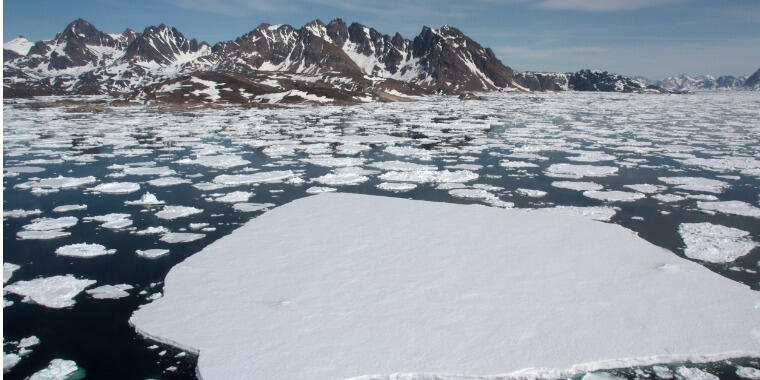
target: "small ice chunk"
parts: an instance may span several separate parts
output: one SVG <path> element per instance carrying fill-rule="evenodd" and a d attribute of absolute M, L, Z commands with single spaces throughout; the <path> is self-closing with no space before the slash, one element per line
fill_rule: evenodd
<path fill-rule="evenodd" d="M 351 185 L 357 185 L 366 181 L 369 180 L 369 177 L 360 174 L 352 173 L 329 173 L 322 176 L 313 179 L 313 181 L 330 186 Z"/>
<path fill-rule="evenodd" d="M 646 197 L 644 194 L 636 192 L 630 192 L 611 190 L 613 191 L 584 191 L 583 195 L 589 198 L 596 199 L 608 202 L 630 202 L 638 200 Z"/>
<path fill-rule="evenodd" d="M 760 380 L 760 369 L 749 367 L 739 366 L 737 365 L 736 375 L 740 377 L 745 379 L 756 380 Z"/>
<path fill-rule="evenodd" d="M 661 379 L 671 379 L 674 377 L 671 370 L 667 367 L 657 365 L 652 367 L 653 370 L 656 376 Z"/>
<path fill-rule="evenodd" d="M 122 172 L 124 175 L 145 176 L 170 176 L 176 174 L 176 172 L 168 167 L 125 167 Z"/>
<path fill-rule="evenodd" d="M 307 188 L 306 192 L 310 194 L 316 194 L 326 192 L 333 192 L 337 191 L 337 189 L 332 187 L 314 186 Z"/>
<path fill-rule="evenodd" d="M 189 227 L 191 230 L 198 230 L 203 228 L 209 226 L 209 223 L 191 223 L 190 222 Z"/>
<path fill-rule="evenodd" d="M 69 232 L 57 230 L 50 230 L 48 231 L 21 231 L 17 232 L 17 237 L 22 240 L 42 240 L 55 239 L 71 235 L 71 233 Z"/>
<path fill-rule="evenodd" d="M 129 296 L 128 290 L 133 289 L 133 286 L 128 284 L 119 284 L 115 285 L 105 285 L 90 289 L 85 291 L 93 298 L 98 299 L 117 299 L 127 297 Z"/>
<path fill-rule="evenodd" d="M 165 206 L 162 210 L 157 212 L 155 215 L 160 219 L 171 220 L 175 219 L 189 216 L 203 212 L 203 210 L 194 207 L 184 206 Z"/>
<path fill-rule="evenodd" d="M 495 195 L 485 190 L 481 189 L 470 189 L 465 188 L 461 189 L 455 189 L 449 190 L 449 194 L 455 197 L 462 198 L 469 198 L 485 200 L 494 200 L 498 198 Z"/>
<path fill-rule="evenodd" d="M 454 171 L 445 170 L 439 171 L 421 170 L 423 171 L 389 171 L 379 176 L 380 179 L 384 181 L 396 182 L 419 183 L 444 183 L 448 182 L 457 183 L 463 183 L 475 180 L 478 178 L 478 174 L 468 170 Z"/>
<path fill-rule="evenodd" d="M 252 192 L 240 191 L 234 191 L 222 196 L 215 198 L 214 201 L 218 202 L 229 203 L 247 202 L 254 194 Z"/>
<path fill-rule="evenodd" d="M 659 181 L 675 186 L 677 188 L 685 190 L 698 192 L 721 193 L 727 188 L 731 186 L 729 183 L 723 181 L 712 179 L 697 177 L 658 177 Z"/>
<path fill-rule="evenodd" d="M 72 274 L 38 278 L 27 281 L 18 281 L 5 287 L 6 291 L 23 296 L 25 302 L 33 302 L 51 308 L 63 308 L 73 306 L 76 302 L 72 299 L 85 289 L 96 282 L 95 280 L 83 279 L 77 279 Z"/>
<path fill-rule="evenodd" d="M 704 371 L 697 368 L 681 366 L 677 368 L 676 373 L 682 378 L 688 380 L 718 380 L 720 379 L 716 376 Z"/>
<path fill-rule="evenodd" d="M 130 218 L 130 214 L 120 213 L 111 213 L 103 215 L 86 217 L 85 216 L 84 220 L 93 220 L 101 223 L 101 228 L 114 229 L 120 229 L 128 227 L 132 225 L 132 221 Z"/>
<path fill-rule="evenodd" d="M 137 235 L 148 235 L 163 234 L 169 232 L 170 232 L 167 228 L 162 226 L 154 227 L 150 226 L 152 227 L 147 227 L 146 229 L 140 230 L 133 232 Z"/>
<path fill-rule="evenodd" d="M 724 263 L 731 262 L 742 256 L 747 254 L 758 245 L 751 238 L 749 232 L 735 228 L 705 222 L 703 223 L 681 223 L 678 230 L 686 246 L 684 252 L 687 257 L 694 259 L 716 263 Z"/>
<path fill-rule="evenodd" d="M 412 183 L 394 182 L 383 182 L 375 186 L 382 190 L 390 191 L 395 192 L 406 192 L 414 189 L 418 186 Z"/>
<path fill-rule="evenodd" d="M 146 192 L 139 200 L 133 201 L 124 201 L 125 205 L 137 205 L 141 206 L 160 205 L 164 204 L 166 202 L 158 200 L 156 196 L 150 192 Z"/>
<path fill-rule="evenodd" d="M 187 183 L 191 183 L 191 181 L 189 180 L 177 177 L 163 177 L 154 179 L 147 182 L 149 185 L 157 187 L 165 187 L 177 185 Z"/>
<path fill-rule="evenodd" d="M 8 263 L 3 263 L 3 283 L 5 283 L 10 280 L 13 274 L 16 270 L 20 269 L 20 266 L 16 264 Z"/>
<path fill-rule="evenodd" d="M 15 353 L 4 353 L 3 372 L 8 372 L 9 371 L 19 363 L 21 359 L 20 355 L 19 355 Z"/>
<path fill-rule="evenodd" d="M 77 367 L 76 362 L 69 360 L 57 359 L 53 359 L 48 365 L 47 367 L 31 375 L 27 380 L 64 380 L 69 378 L 73 373 L 77 372 L 79 368 Z"/>
<path fill-rule="evenodd" d="M 167 249 L 149 249 L 147 250 L 136 250 L 135 253 L 139 256 L 148 259 L 155 259 L 166 255 L 171 251 Z"/>
<path fill-rule="evenodd" d="M 547 192 L 539 190 L 534 189 L 518 188 L 516 192 L 522 195 L 534 198 L 539 198 L 543 197 L 547 195 Z"/>
<path fill-rule="evenodd" d="M 160 239 L 161 241 L 172 244 L 179 243 L 183 243 L 195 241 L 204 238 L 206 234 L 198 233 L 169 232 L 163 235 Z"/>
<path fill-rule="evenodd" d="M 72 244 L 63 246 L 56 249 L 55 253 L 60 256 L 76 257 L 83 258 L 88 258 L 113 254 L 117 251 L 114 249 L 107 249 L 103 245 L 97 244 L 79 243 L 77 244 Z"/>
<path fill-rule="evenodd" d="M 760 208 L 754 206 L 745 202 L 733 200 L 734 201 L 722 201 L 708 202 L 698 201 L 697 205 L 700 209 L 710 211 L 715 211 L 723 213 L 756 218 L 760 218 Z"/>
<path fill-rule="evenodd" d="M 321 156 L 316 157 L 312 157 L 301 160 L 313 165 L 325 167 L 346 167 L 359 166 L 364 163 L 364 159 L 357 157 L 343 157 Z"/>
<path fill-rule="evenodd" d="M 678 202 L 683 200 L 687 198 L 674 194 L 656 194 L 651 197 L 652 198 L 665 203 Z"/>
<path fill-rule="evenodd" d="M 524 161 L 502 160 L 499 165 L 505 168 L 509 169 L 528 168 L 533 168 L 538 167 L 540 166 L 534 163 Z"/>
<path fill-rule="evenodd" d="M 606 372 L 590 372 L 592 373 L 587 373 L 580 379 L 583 380 L 623 380 L 626 378 L 619 377 Z"/>
<path fill-rule="evenodd" d="M 287 170 L 285 171 L 281 171 L 261 172 L 250 174 L 244 174 L 222 175 L 216 176 L 213 180 L 214 183 L 220 185 L 231 186 L 246 185 L 258 183 L 276 183 L 290 178 L 294 175 L 292 171 Z"/>
<path fill-rule="evenodd" d="M 434 171 L 438 169 L 436 166 L 420 164 L 402 161 L 382 161 L 368 164 L 368 166 L 376 168 L 381 170 L 392 171 L 417 171 L 421 170 L 430 171 Z"/>
<path fill-rule="evenodd" d="M 71 216 L 55 218 L 40 218 L 32 220 L 30 224 L 25 225 L 21 228 L 28 231 L 47 231 L 60 230 L 74 226 L 78 223 L 78 218 Z"/>
<path fill-rule="evenodd" d="M 650 184 L 629 184 L 623 186 L 625 187 L 641 193 L 650 194 L 654 194 L 665 189 L 661 186 Z"/>
<path fill-rule="evenodd" d="M 46 192 L 57 191 L 61 189 L 69 189 L 78 187 L 96 182 L 96 177 L 90 176 L 80 178 L 59 176 L 54 178 L 47 178 L 30 181 L 16 185 L 17 188 L 24 189 L 40 190 Z"/>
<path fill-rule="evenodd" d="M 245 212 L 253 212 L 258 211 L 275 206 L 271 203 L 237 203 L 232 206 L 236 211 Z"/>
<path fill-rule="evenodd" d="M 580 165 L 561 163 L 557 164 L 553 164 L 548 167 L 545 172 L 546 175 L 552 177 L 568 178 L 579 179 L 585 177 L 604 177 L 617 174 L 619 168 L 610 166 Z"/>
<path fill-rule="evenodd" d="M 53 209 L 53 212 L 61 213 L 65 212 L 83 210 L 87 209 L 87 205 L 79 204 L 72 204 L 70 205 L 66 205 L 58 206 Z"/>
<path fill-rule="evenodd" d="M 16 209 L 10 210 L 3 211 L 3 218 L 22 218 L 35 215 L 38 215 L 42 213 L 42 211 L 38 209 L 31 210 Z"/>
<path fill-rule="evenodd" d="M 109 183 L 103 183 L 91 188 L 86 189 L 96 193 L 109 194 L 127 194 L 135 192 L 140 189 L 140 185 L 136 183 L 130 182 L 113 182 Z"/>
<path fill-rule="evenodd" d="M 554 187 L 572 190 L 579 191 L 601 191 L 604 187 L 600 184 L 592 182 L 566 181 L 555 181 L 550 184 Z"/>
<path fill-rule="evenodd" d="M 229 169 L 235 167 L 242 166 L 250 164 L 250 161 L 244 159 L 240 156 L 236 155 L 198 155 L 195 160 L 187 158 L 176 161 L 176 163 L 189 165 L 193 164 L 217 169 Z"/>
<path fill-rule="evenodd" d="M 569 161 L 584 162 L 588 162 L 609 161 L 614 160 L 617 158 L 614 156 L 603 152 L 597 151 L 583 151 L 577 156 L 566 157 Z"/>

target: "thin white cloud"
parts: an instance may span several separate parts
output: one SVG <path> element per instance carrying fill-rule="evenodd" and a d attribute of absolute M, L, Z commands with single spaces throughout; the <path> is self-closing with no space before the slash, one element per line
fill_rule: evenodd
<path fill-rule="evenodd" d="M 541 0 L 538 5 L 541 8 L 561 10 L 574 10 L 592 12 L 609 12 L 631 10 L 661 6 L 676 3 L 683 0 Z"/>

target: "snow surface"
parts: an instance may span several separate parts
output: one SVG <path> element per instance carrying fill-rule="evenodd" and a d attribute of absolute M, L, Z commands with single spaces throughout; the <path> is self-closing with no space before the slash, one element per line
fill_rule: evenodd
<path fill-rule="evenodd" d="M 682 223 L 679 227 L 679 232 L 686 246 L 684 252 L 686 256 L 694 259 L 716 263 L 722 263 L 731 262 L 742 256 L 747 254 L 758 245 L 751 238 L 749 232 L 735 228 L 705 222 L 703 223 Z"/>
<path fill-rule="evenodd" d="M 371 375 L 381 378 L 414 374 L 490 375 L 519 371 L 525 375 L 556 367 L 558 377 L 613 367 L 712 357 L 755 356 L 760 352 L 760 314 L 756 308 L 760 301 L 756 292 L 643 240 L 622 227 L 590 220 L 566 209 L 506 210 L 482 206 L 439 203 L 340 193 L 325 193 L 290 202 L 253 220 L 172 268 L 165 281 L 165 296 L 135 311 L 130 321 L 142 335 L 198 353 L 198 374 L 206 379 L 261 378 L 335 379 Z"/>
<path fill-rule="evenodd" d="M 38 278 L 27 281 L 18 281 L 4 287 L 5 291 L 23 296 L 25 301 L 30 301 L 51 308 L 63 308 L 73 306 L 76 302 L 72 299 L 85 289 L 96 282 L 95 280 L 82 279 L 78 279 L 69 274 L 42 278 Z"/>

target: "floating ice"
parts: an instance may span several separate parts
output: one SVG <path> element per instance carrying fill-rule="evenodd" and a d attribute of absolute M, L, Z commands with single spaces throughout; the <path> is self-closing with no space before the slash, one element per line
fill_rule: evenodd
<path fill-rule="evenodd" d="M 723 226 L 704 222 L 706 223 L 681 223 L 678 230 L 686 246 L 684 252 L 686 256 L 694 259 L 716 263 L 724 263 L 731 262 L 742 256 L 747 254 L 755 247 L 759 245 L 751 239 L 749 232 L 735 228 Z"/>
<path fill-rule="evenodd" d="M 522 195 L 534 198 L 539 198 L 543 197 L 547 195 L 547 192 L 539 190 L 532 189 L 518 188 L 516 192 Z"/>
<path fill-rule="evenodd" d="M 40 190 L 44 192 L 57 191 L 60 189 L 69 189 L 78 187 L 96 182 L 95 177 L 89 176 L 80 178 L 59 176 L 58 177 L 35 180 L 30 181 L 16 185 L 15 187 L 21 189 L 25 189 Z"/>
<path fill-rule="evenodd" d="M 138 256 L 149 259 L 155 259 L 164 256 L 170 252 L 170 250 L 166 249 L 150 249 L 146 250 L 136 250 L 135 252 Z"/>
<path fill-rule="evenodd" d="M 203 210 L 198 208 L 187 206 L 163 206 L 165 207 L 154 215 L 160 219 L 171 220 L 198 214 L 203 212 Z"/>
<path fill-rule="evenodd" d="M 722 193 L 726 188 L 731 187 L 729 183 L 723 181 L 712 179 L 697 177 L 658 177 L 659 181 L 672 185 L 680 189 L 698 192 Z"/>
<path fill-rule="evenodd" d="M 110 194 L 127 194 L 135 192 L 140 189 L 140 185 L 136 183 L 130 182 L 113 182 L 109 183 L 103 183 L 96 186 L 87 190 L 97 193 Z"/>
<path fill-rule="evenodd" d="M 565 181 L 555 181 L 550 184 L 554 187 L 572 190 L 579 191 L 598 191 L 604 188 L 602 185 L 592 182 Z"/>
<path fill-rule="evenodd" d="M 760 369 L 750 367 L 738 366 L 737 365 L 736 375 L 737 375 L 742 378 L 746 379 L 755 380 L 760 380 Z"/>
<path fill-rule="evenodd" d="M 31 375 L 27 380 L 64 380 L 69 379 L 71 375 L 78 371 L 79 369 L 74 361 L 59 359 L 53 359 L 48 365 L 47 367 Z"/>
<path fill-rule="evenodd" d="M 396 182 L 419 183 L 444 183 L 448 182 L 457 183 L 462 183 L 472 181 L 478 179 L 478 174 L 468 170 L 454 171 L 443 170 L 441 171 L 435 171 L 423 170 L 421 171 L 389 171 L 379 176 L 380 179 L 384 181 Z"/>
<path fill-rule="evenodd" d="M 651 197 L 659 201 L 667 203 L 674 202 L 678 202 L 683 200 L 687 198 L 674 194 L 656 194 Z"/>
<path fill-rule="evenodd" d="M 723 213 L 751 217 L 756 218 L 760 218 L 760 208 L 754 206 L 745 202 L 732 200 L 734 201 L 724 201 L 708 202 L 698 201 L 697 205 L 700 209 L 710 211 L 715 211 Z"/>
<path fill-rule="evenodd" d="M 510 169 L 521 168 L 532 168 L 540 166 L 534 163 L 523 161 L 516 161 L 504 160 L 500 162 L 500 166 Z"/>
<path fill-rule="evenodd" d="M 163 234 L 169 232 L 170 232 L 167 228 L 162 226 L 157 226 L 159 227 L 147 227 L 146 229 L 140 230 L 133 232 L 137 235 L 144 235 Z"/>
<path fill-rule="evenodd" d="M 280 182 L 289 178 L 293 177 L 293 171 L 288 170 L 284 171 L 261 172 L 250 174 L 220 175 L 214 178 L 213 182 L 221 185 L 234 186 L 259 183 L 271 183 Z"/>
<path fill-rule="evenodd" d="M 385 152 L 392 155 L 401 156 L 413 157 L 422 160 L 431 160 L 432 152 L 424 149 L 406 146 L 389 146 L 384 149 Z"/>
<path fill-rule="evenodd" d="M 638 192 L 630 192 L 611 190 L 613 191 L 584 191 L 583 195 L 589 198 L 596 199 L 608 202 L 630 202 L 641 199 L 647 196 L 643 194 Z"/>
<path fill-rule="evenodd" d="M 394 182 L 383 182 L 375 186 L 382 190 L 390 191 L 395 192 L 403 192 L 410 191 L 416 188 L 418 185 L 412 183 Z"/>
<path fill-rule="evenodd" d="M 503 374 L 529 367 L 570 369 L 556 372 L 559 378 L 609 368 L 714 357 L 753 356 L 760 352 L 760 343 L 753 332 L 760 326 L 760 315 L 755 308 L 760 296 L 746 286 L 717 275 L 702 266 L 649 243 L 619 225 L 596 222 L 561 209 L 501 209 L 339 193 L 328 193 L 296 200 L 255 219 L 172 268 L 165 281 L 165 296 L 135 311 L 130 321 L 142 335 L 199 353 L 197 372 L 204 378 L 260 377 L 265 378 L 349 378 L 363 375 L 386 378 L 401 371 L 409 376 L 442 377 L 434 374 Z"/>
<path fill-rule="evenodd" d="M 168 167 L 125 167 L 122 172 L 124 175 L 145 176 L 170 176 L 176 174 L 176 172 Z"/>
<path fill-rule="evenodd" d="M 258 211 L 275 206 L 271 203 L 237 203 L 232 206 L 236 211 L 245 212 L 253 212 Z"/>
<path fill-rule="evenodd" d="M 613 208 L 609 207 L 594 206 L 590 207 L 564 206 L 559 206 L 555 208 L 561 210 L 566 210 L 582 216 L 587 217 L 594 220 L 607 222 L 611 220 L 616 214 L 617 210 Z"/>
<path fill-rule="evenodd" d="M 312 186 L 307 189 L 306 192 L 310 194 L 315 194 L 325 192 L 332 192 L 337 191 L 337 189 L 332 187 L 331 187 Z"/>
<path fill-rule="evenodd" d="M 20 266 L 16 264 L 8 263 L 3 263 L 3 283 L 5 283 L 10 280 L 13 274 L 16 270 L 20 269 Z"/>
<path fill-rule="evenodd" d="M 226 194 L 222 196 L 215 198 L 214 201 L 219 202 L 230 203 L 234 203 L 245 202 L 249 200 L 254 194 L 250 192 L 240 191 L 235 191 Z"/>
<path fill-rule="evenodd" d="M 172 244 L 179 243 L 183 243 L 195 241 L 204 238 L 206 234 L 198 233 L 193 233 L 171 232 L 163 234 L 160 240 L 164 242 Z"/>
<path fill-rule="evenodd" d="M 597 151 L 585 151 L 576 156 L 567 157 L 567 159 L 571 161 L 582 162 L 590 162 L 609 161 L 614 160 L 617 158 L 614 156 L 603 152 Z"/>
<path fill-rule="evenodd" d="M 545 172 L 546 175 L 552 177 L 568 178 L 579 179 L 585 177 L 604 177 L 617 174 L 619 168 L 608 166 L 580 165 L 560 163 L 558 164 L 553 164 L 548 167 Z"/>
<path fill-rule="evenodd" d="M 152 186 L 161 187 L 166 187 L 171 186 L 188 183 L 192 182 L 189 180 L 177 177 L 163 177 L 148 181 L 147 183 Z"/>
<path fill-rule="evenodd" d="M 55 253 L 60 256 L 64 256 L 84 258 L 88 258 L 113 254 L 117 251 L 114 249 L 107 249 L 103 245 L 97 244 L 79 243 L 77 244 L 72 244 L 63 246 L 56 249 Z"/>
<path fill-rule="evenodd" d="M 716 376 L 704 371 L 697 368 L 693 368 L 683 366 L 676 368 L 676 373 L 680 379 L 691 380 L 718 380 L 720 379 Z"/>
<path fill-rule="evenodd" d="M 17 237 L 22 240 L 42 240 L 55 239 L 68 236 L 72 233 L 64 231 L 56 230 L 50 230 L 48 231 L 21 231 L 17 232 Z"/>
<path fill-rule="evenodd" d="M 367 165 L 381 170 L 392 171 L 433 171 L 439 169 L 435 166 L 431 165 L 424 165 L 415 163 L 400 161 L 383 161 L 379 162 L 374 162 Z"/>
<path fill-rule="evenodd" d="M 362 174 L 352 173 L 329 173 L 319 177 L 314 178 L 313 181 L 323 184 L 331 186 L 350 185 L 357 185 L 366 181 L 370 178 Z"/>
<path fill-rule="evenodd" d="M 5 291 L 23 296 L 25 302 L 33 302 L 51 308 L 63 308 L 73 306 L 76 302 L 72 299 L 86 288 L 95 283 L 97 281 L 85 279 L 78 279 L 69 274 L 42 278 L 38 278 L 27 281 L 18 281 L 4 287 Z"/>
<path fill-rule="evenodd" d="M 235 167 L 242 166 L 250 164 L 250 161 L 244 159 L 240 156 L 236 155 L 200 155 L 193 159 L 189 159 L 187 158 L 176 161 L 177 163 L 184 164 L 191 164 L 203 166 L 218 169 L 229 169 Z"/>
<path fill-rule="evenodd" d="M 21 359 L 20 355 L 19 355 L 15 353 L 5 353 L 4 351 L 3 369 L 4 373 L 9 371 L 19 363 Z"/>
<path fill-rule="evenodd" d="M 22 218 L 42 214 L 42 211 L 38 209 L 31 210 L 16 209 L 10 210 L 3 211 L 3 218 Z"/>
<path fill-rule="evenodd" d="M 462 198 L 469 198 L 485 200 L 493 200 L 498 198 L 495 195 L 485 190 L 479 189 L 473 189 L 462 188 L 456 189 L 449 190 L 449 194 L 455 197 Z"/>
<path fill-rule="evenodd" d="M 93 298 L 98 299 L 117 299 L 127 297 L 129 296 L 128 290 L 133 289 L 133 286 L 128 284 L 119 284 L 115 285 L 105 285 L 90 289 L 85 291 Z"/>
<path fill-rule="evenodd" d="M 53 212 L 62 213 L 72 211 L 84 210 L 87 209 L 87 205 L 81 204 L 72 204 L 70 205 L 66 205 L 58 206 L 53 209 Z"/>
<path fill-rule="evenodd" d="M 91 221 L 89 220 L 100 222 L 102 228 L 113 229 L 120 229 L 125 228 L 131 226 L 133 222 L 130 218 L 131 214 L 119 213 L 110 213 L 104 215 L 85 217 L 84 220 Z"/>
<path fill-rule="evenodd" d="M 60 230 L 74 226 L 78 223 L 78 218 L 71 216 L 55 218 L 39 218 L 32 220 L 30 224 L 25 225 L 21 228 L 28 231 L 43 231 Z"/>
<path fill-rule="evenodd" d="M 648 194 L 655 194 L 664 189 L 665 187 L 651 184 L 629 184 L 623 186 L 625 187 L 641 193 Z"/>
<path fill-rule="evenodd" d="M 363 165 L 364 159 L 360 158 L 350 157 L 339 157 L 326 156 L 322 157 L 312 157 L 301 160 L 313 165 L 325 167 L 345 167 L 358 166 Z"/>
<path fill-rule="evenodd" d="M 161 205 L 166 202 L 158 200 L 156 196 L 150 192 L 146 192 L 139 200 L 133 201 L 124 201 L 125 205 L 137 205 L 142 206 Z"/>

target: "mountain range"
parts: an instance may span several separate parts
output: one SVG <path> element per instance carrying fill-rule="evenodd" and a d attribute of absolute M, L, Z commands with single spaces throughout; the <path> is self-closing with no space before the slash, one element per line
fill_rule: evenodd
<path fill-rule="evenodd" d="M 372 100 L 401 100 L 424 94 L 463 94 L 480 91 L 565 91 L 666 92 L 670 82 L 652 84 L 603 71 L 582 70 L 575 73 L 517 73 L 500 61 L 491 49 L 483 47 L 454 27 L 446 25 L 436 29 L 425 27 L 410 41 L 399 34 L 385 35 L 372 28 L 357 23 L 347 24 L 340 18 L 326 24 L 316 19 L 297 29 L 289 25 L 262 24 L 234 40 L 210 44 L 186 37 L 175 28 L 164 25 L 150 26 L 139 32 L 129 29 L 120 34 L 105 34 L 84 19 L 76 19 L 52 39 L 34 42 L 19 37 L 4 44 L 4 73 L 3 92 L 5 97 L 24 97 L 40 95 L 79 95 L 108 94 L 142 101 L 176 103 L 228 102 L 246 104 L 309 102 L 343 104 Z M 740 83 L 750 83 L 758 73 Z"/>

